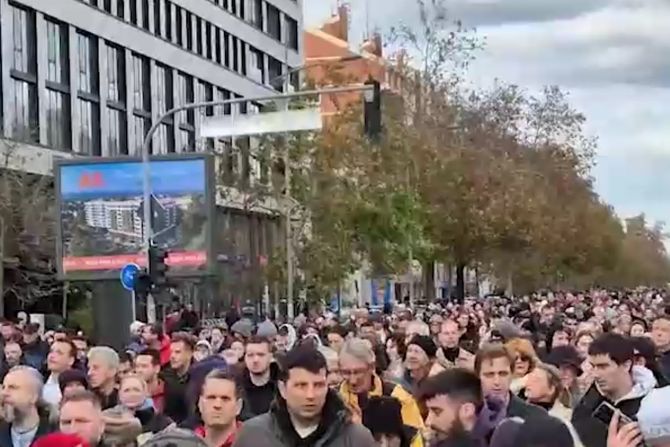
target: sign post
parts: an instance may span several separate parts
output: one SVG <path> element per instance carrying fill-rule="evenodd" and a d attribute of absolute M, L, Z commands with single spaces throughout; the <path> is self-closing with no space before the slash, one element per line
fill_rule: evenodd
<path fill-rule="evenodd" d="M 137 276 L 141 268 L 136 264 L 130 263 L 124 266 L 121 270 L 120 275 L 120 280 L 123 287 L 127 290 L 131 291 L 131 298 L 132 320 L 135 321 L 136 319 L 136 299 L 134 289 Z"/>

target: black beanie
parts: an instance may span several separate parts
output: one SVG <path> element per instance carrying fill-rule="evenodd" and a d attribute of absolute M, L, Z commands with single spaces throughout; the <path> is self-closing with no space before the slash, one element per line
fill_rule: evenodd
<path fill-rule="evenodd" d="M 400 402 L 397 398 L 389 396 L 374 396 L 370 398 L 366 407 L 362 412 L 362 423 L 367 428 L 375 435 L 386 434 L 392 434 L 403 435 L 403 422 L 401 412 L 402 407 Z"/>
<path fill-rule="evenodd" d="M 88 389 L 88 381 L 86 373 L 80 370 L 76 369 L 71 369 L 65 371 L 59 375 L 58 381 L 59 383 L 59 387 L 62 393 L 68 384 L 74 382 L 79 382 L 84 388 Z"/>
<path fill-rule="evenodd" d="M 408 346 L 413 344 L 419 347 L 426 353 L 429 358 L 435 358 L 437 350 L 437 347 L 432 338 L 428 336 L 416 335 L 410 340 Z"/>

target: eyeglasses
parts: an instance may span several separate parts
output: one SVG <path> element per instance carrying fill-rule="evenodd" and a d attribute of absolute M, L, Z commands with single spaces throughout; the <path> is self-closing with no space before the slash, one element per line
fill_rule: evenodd
<path fill-rule="evenodd" d="M 369 368 L 359 368 L 355 369 L 349 369 L 351 370 L 344 369 L 340 369 L 340 373 L 343 377 L 358 376 L 362 376 L 368 373 L 369 372 Z"/>
<path fill-rule="evenodd" d="M 525 355 L 519 355 L 516 357 L 516 361 L 526 362 L 530 362 L 530 357 Z"/>

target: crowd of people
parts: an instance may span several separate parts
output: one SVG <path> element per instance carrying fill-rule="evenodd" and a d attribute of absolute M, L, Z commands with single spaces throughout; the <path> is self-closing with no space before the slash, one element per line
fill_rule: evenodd
<path fill-rule="evenodd" d="M 328 312 L 302 316 L 283 324 L 266 317 L 257 322 L 251 315 L 231 316 L 204 327 L 190 307 L 174 314 L 162 324 L 131 323 L 129 344 L 123 351 L 96 345 L 80 331 L 63 328 L 44 332 L 38 324 L 3 321 L 0 326 L 2 348 L 0 410 L 0 447 L 104 447 L 115 446 L 300 447 L 605 447 L 670 446 L 670 315 L 664 291 L 642 290 L 613 293 L 595 289 L 586 293 L 545 293 L 513 298 L 496 297 L 435 304 L 420 309 L 399 305 L 376 313 L 362 307 L 340 316 Z"/>

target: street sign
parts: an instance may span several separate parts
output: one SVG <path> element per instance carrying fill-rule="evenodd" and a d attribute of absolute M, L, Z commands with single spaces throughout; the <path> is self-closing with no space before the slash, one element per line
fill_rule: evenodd
<path fill-rule="evenodd" d="M 318 130 L 322 128 L 323 122 L 320 108 L 308 108 L 308 109 L 241 115 L 231 115 L 217 116 L 205 118 L 200 127 L 200 137 L 210 137 L 215 138 L 260 135 L 271 133 L 276 133 Z"/>
<path fill-rule="evenodd" d="M 134 286 L 137 275 L 140 270 L 140 268 L 137 264 L 131 263 L 125 265 L 121 270 L 120 275 L 120 279 L 121 283 L 125 289 L 132 291 L 134 290 Z"/>

